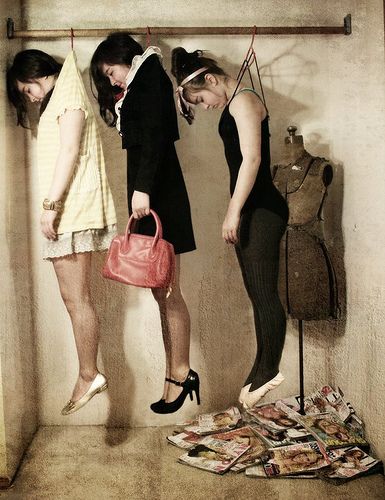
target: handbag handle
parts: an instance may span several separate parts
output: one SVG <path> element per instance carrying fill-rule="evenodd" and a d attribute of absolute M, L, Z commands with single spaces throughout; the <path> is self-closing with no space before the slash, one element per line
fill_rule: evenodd
<path fill-rule="evenodd" d="M 156 231 L 152 245 L 151 249 L 153 250 L 158 241 L 158 240 L 163 238 L 163 234 L 162 225 L 159 217 L 155 211 L 151 209 L 150 210 L 150 214 L 154 217 L 156 225 Z M 127 224 L 125 233 L 124 244 L 125 248 L 127 248 L 129 237 L 131 233 L 131 227 L 136 220 L 134 218 L 133 214 L 132 214 L 129 219 Z"/>

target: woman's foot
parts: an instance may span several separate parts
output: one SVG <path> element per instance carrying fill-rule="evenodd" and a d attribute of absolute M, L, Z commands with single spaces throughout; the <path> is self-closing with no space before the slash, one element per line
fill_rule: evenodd
<path fill-rule="evenodd" d="M 245 399 L 246 395 L 248 392 L 251 386 L 251 383 L 246 385 L 241 389 L 238 400 L 242 405 Z"/>
<path fill-rule="evenodd" d="M 193 401 L 193 392 L 195 392 L 196 399 L 199 406 L 200 402 L 199 387 L 200 384 L 199 377 L 197 373 L 190 369 L 185 380 L 181 382 L 171 379 L 167 379 L 168 382 L 170 382 L 170 389 L 172 384 L 179 388 L 179 394 L 174 400 L 170 401 L 163 401 L 163 403 L 159 402 L 155 409 L 153 406 L 152 409 L 155 413 L 164 414 L 171 413 L 175 412 L 180 409 L 186 398 L 188 394 Z M 166 398 L 169 399 L 169 393 Z"/>
<path fill-rule="evenodd" d="M 97 369 L 95 372 L 90 375 L 79 375 L 79 376 L 75 385 L 71 398 L 72 401 L 76 401 L 78 400 L 87 392 L 98 373 Z"/>
<path fill-rule="evenodd" d="M 257 404 L 260 399 L 266 395 L 269 391 L 274 389 L 280 385 L 285 379 L 283 375 L 279 372 L 275 377 L 257 389 L 253 391 L 248 391 L 244 397 L 242 403 L 244 408 L 247 409 L 251 408 Z"/>
<path fill-rule="evenodd" d="M 157 409 L 158 409 L 160 405 L 161 407 L 166 399 L 169 386 L 168 377 L 165 378 L 164 389 L 163 394 L 161 399 L 156 402 L 152 403 L 150 406 L 151 410 L 157 413 Z"/>
<path fill-rule="evenodd" d="M 91 384 L 87 384 L 88 388 L 84 394 L 78 399 L 74 400 L 74 399 L 69 400 L 63 408 L 61 412 L 62 415 L 67 415 L 73 413 L 77 411 L 84 406 L 97 394 L 106 390 L 108 386 L 106 377 L 102 373 L 97 373 Z"/>
<path fill-rule="evenodd" d="M 166 401 L 169 402 L 175 400 L 179 395 L 182 391 L 181 387 L 175 386 L 175 390 L 173 389 L 174 385 L 170 384 L 170 379 L 171 378 L 167 377 L 165 379 L 164 390 L 162 398 L 156 402 L 155 402 L 150 405 L 150 409 L 154 412 L 157 413 L 161 413 L 161 411 Z M 173 393 L 174 399 L 172 399 L 172 396 L 168 397 L 169 390 L 171 394 L 172 393 Z M 182 379 L 183 381 L 186 377 L 186 374 Z"/>

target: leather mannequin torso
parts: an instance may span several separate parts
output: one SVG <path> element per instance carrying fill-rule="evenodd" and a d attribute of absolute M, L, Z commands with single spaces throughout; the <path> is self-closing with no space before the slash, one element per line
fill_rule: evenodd
<path fill-rule="evenodd" d="M 282 241 L 282 266 L 280 278 L 280 286 L 281 298 L 286 306 L 287 313 L 291 318 L 307 320 L 318 320 L 337 316 L 337 293 L 333 267 L 324 242 L 321 217 L 323 204 L 326 197 L 327 186 L 332 182 L 333 173 L 332 166 L 325 159 L 311 156 L 304 148 L 302 136 L 295 136 L 296 127 L 288 127 L 289 135 L 285 140 L 285 157 L 280 164 L 273 166 L 273 180 L 275 185 L 287 201 L 289 208 L 288 230 Z"/>

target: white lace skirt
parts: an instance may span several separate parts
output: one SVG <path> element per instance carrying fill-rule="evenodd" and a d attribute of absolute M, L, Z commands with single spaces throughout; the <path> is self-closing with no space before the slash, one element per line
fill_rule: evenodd
<path fill-rule="evenodd" d="M 112 224 L 101 229 L 90 229 L 82 231 L 72 232 L 59 234 L 56 240 L 52 241 L 44 239 L 43 248 L 43 259 L 48 260 L 76 253 L 90 252 L 95 251 L 103 251 L 109 248 L 112 239 L 117 233 L 117 229 L 116 224 Z"/>

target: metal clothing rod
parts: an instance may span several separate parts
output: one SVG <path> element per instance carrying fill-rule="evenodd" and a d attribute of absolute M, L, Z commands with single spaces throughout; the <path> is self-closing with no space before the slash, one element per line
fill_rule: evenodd
<path fill-rule="evenodd" d="M 321 26 L 299 27 L 255 27 L 251 26 L 247 27 L 143 27 L 137 28 L 79 29 L 73 28 L 73 37 L 105 37 L 110 33 L 116 31 L 126 31 L 132 35 L 166 35 L 170 36 L 183 35 L 250 35 L 255 31 L 255 35 L 308 35 L 312 34 L 317 35 L 323 34 L 328 35 L 338 34 L 351 35 L 351 16 L 349 13 L 344 19 L 344 26 Z M 8 18 L 7 23 L 7 39 L 20 38 L 64 38 L 71 36 L 71 28 L 65 29 L 43 30 L 15 30 L 14 22 L 12 18 Z"/>

